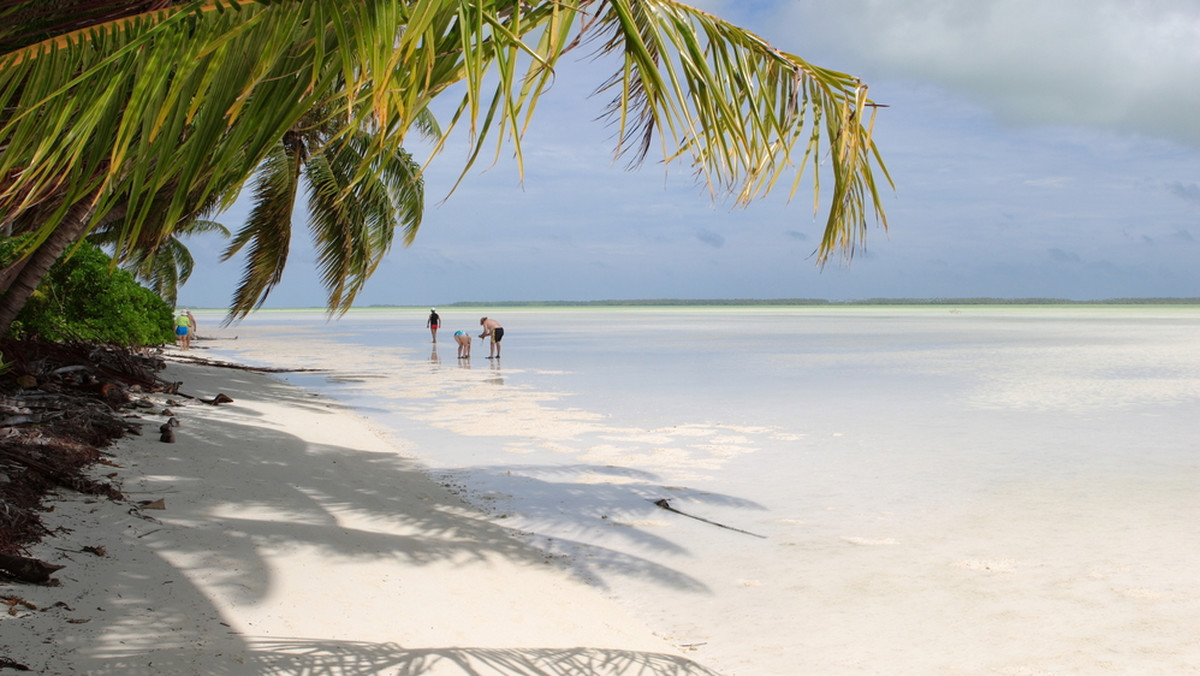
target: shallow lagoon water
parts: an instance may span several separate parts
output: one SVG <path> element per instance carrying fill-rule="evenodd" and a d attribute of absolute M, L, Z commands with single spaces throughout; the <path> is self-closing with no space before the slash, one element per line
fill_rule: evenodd
<path fill-rule="evenodd" d="M 497 364 L 477 339 L 470 363 L 455 360 L 453 330 L 477 331 L 480 310 L 444 308 L 440 345 L 430 346 L 424 311 L 358 310 L 333 323 L 317 312 L 263 312 L 234 327 L 212 332 L 218 317 L 201 315 L 201 334 L 212 352 L 275 366 L 333 368 L 329 374 L 287 374 L 286 379 L 343 400 L 389 429 L 442 480 L 640 614 L 667 639 L 728 674 L 839 673 L 1122 673 L 1200 669 L 1200 584 L 1190 573 L 1200 562 L 1193 524 L 1199 512 L 1200 309 L 1165 307 L 963 307 L 857 308 L 571 308 L 486 310 L 505 324 L 504 356 Z M 682 511 L 763 537 L 725 529 L 654 507 L 663 498 Z"/>

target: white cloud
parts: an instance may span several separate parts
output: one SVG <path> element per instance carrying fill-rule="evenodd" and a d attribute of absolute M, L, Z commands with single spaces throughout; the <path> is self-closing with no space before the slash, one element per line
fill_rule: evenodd
<path fill-rule="evenodd" d="M 879 0 L 800 0 L 780 6 L 786 28 L 764 31 L 765 37 L 809 59 L 825 54 L 847 63 L 820 63 L 871 78 L 883 76 L 934 82 L 948 89 L 969 94 L 996 110 L 1004 120 L 1023 123 L 1085 124 L 1158 137 L 1200 146 L 1200 127 L 1193 118 L 1200 105 L 1200 91 L 1194 86 L 1200 77 L 1200 4 L 1190 0 Z"/>

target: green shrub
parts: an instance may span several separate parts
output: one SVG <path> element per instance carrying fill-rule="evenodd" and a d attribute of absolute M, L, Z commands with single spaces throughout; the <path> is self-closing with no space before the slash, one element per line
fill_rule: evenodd
<path fill-rule="evenodd" d="M 93 244 L 84 243 L 55 263 L 17 318 L 9 333 L 14 337 L 40 337 L 54 341 L 74 340 L 126 346 L 156 345 L 173 341 L 172 310 L 168 304 L 152 292 L 138 284 L 130 273 L 113 266 L 109 257 Z M 17 242 L 5 242 L 0 251 L 0 259 L 9 260 Z"/>

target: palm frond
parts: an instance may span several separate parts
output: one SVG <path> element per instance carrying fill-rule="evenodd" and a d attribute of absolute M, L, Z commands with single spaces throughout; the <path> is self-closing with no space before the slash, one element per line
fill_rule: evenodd
<path fill-rule="evenodd" d="M 292 215 L 298 190 L 301 167 L 300 153 L 295 147 L 289 148 L 280 143 L 264 161 L 253 190 L 253 206 L 247 221 L 235 234 L 222 256 L 222 260 L 228 260 L 245 249 L 245 266 L 241 280 L 231 303 L 230 317 L 240 317 L 261 306 L 272 288 L 281 281 L 290 248 Z"/>
<path fill-rule="evenodd" d="M 715 196 L 729 195 L 742 206 L 770 192 L 785 173 L 793 173 L 791 192 L 793 196 L 809 163 L 829 162 L 834 181 L 830 211 L 818 256 L 822 263 L 834 252 L 850 254 L 863 240 L 870 216 L 864 208 L 869 205 L 876 220 L 886 229 L 886 218 L 872 170 L 877 167 L 891 184 L 863 117 L 874 119 L 875 104 L 866 97 L 867 88 L 855 77 L 814 66 L 794 55 L 780 51 L 752 33 L 686 5 L 668 0 L 614 0 L 602 4 L 596 19 L 597 34 L 589 36 L 601 54 L 619 54 L 624 66 L 598 90 L 611 96 L 606 115 L 617 130 L 617 154 L 627 156 L 633 165 L 643 162 L 658 137 L 665 162 L 689 155 L 693 170 L 702 177 Z M 819 201 L 819 171 L 814 170 L 814 191 Z"/>
<path fill-rule="evenodd" d="M 420 164 L 403 150 L 384 156 L 371 152 L 372 139 L 362 132 L 349 136 L 339 136 L 306 164 L 306 175 L 309 191 L 310 222 L 322 280 L 328 291 L 327 307 L 332 311 L 343 312 L 348 309 L 365 283 L 391 248 L 395 231 L 400 229 L 404 244 L 410 244 L 420 225 L 424 209 L 424 192 Z M 363 162 L 370 163 L 371 171 L 360 172 Z"/>
<path fill-rule="evenodd" d="M 823 263 L 837 251 L 849 256 L 862 244 L 871 217 L 886 227 L 876 172 L 892 184 L 871 136 L 875 107 L 857 78 L 815 66 L 772 47 L 756 35 L 674 0 L 189 0 L 121 4 L 73 24 L 28 21 L 14 29 L 2 22 L 36 11 L 43 0 L 0 1 L 0 223 L 32 232 L 30 247 L 37 247 L 81 204 L 95 227 L 120 212 L 116 247 L 130 253 L 167 240 L 177 224 L 196 217 L 202 204 L 228 205 L 251 176 L 281 171 L 286 164 L 291 180 L 277 176 L 256 186 L 253 221 L 240 230 L 226 253 L 245 252 L 248 265 L 231 312 L 242 315 L 261 304 L 284 270 L 298 167 L 317 155 L 289 159 L 277 154 L 281 138 L 319 130 L 321 158 L 310 175 L 326 182 L 313 190 L 319 205 L 332 210 L 329 222 L 313 223 L 330 256 L 319 261 L 333 306 L 346 307 L 392 242 L 377 208 L 388 201 L 401 210 L 390 227 L 400 227 L 407 243 L 419 225 L 423 190 L 403 149 L 407 133 L 440 133 L 435 155 L 448 134 L 464 125 L 472 139 L 463 174 L 493 143 L 496 153 L 510 146 L 521 168 L 522 137 L 541 98 L 553 83 L 556 65 L 567 52 L 587 43 L 620 61 L 616 74 L 598 85 L 608 99 L 606 118 L 616 127 L 616 154 L 637 166 L 657 146 L 665 163 L 685 162 L 714 195 L 743 206 L 790 179 L 792 196 L 811 165 L 815 205 L 829 204 L 818 260 Z M 429 104 L 458 84 L 459 106 L 443 129 L 429 115 Z M 404 167 L 394 180 L 380 175 L 388 166 Z M 832 188 L 822 195 L 821 175 L 832 176 Z"/>

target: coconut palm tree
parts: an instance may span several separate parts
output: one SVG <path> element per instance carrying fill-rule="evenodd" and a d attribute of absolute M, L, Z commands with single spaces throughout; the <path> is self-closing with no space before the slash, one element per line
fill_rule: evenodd
<path fill-rule="evenodd" d="M 420 166 L 403 150 L 380 157 L 367 157 L 363 150 L 369 147 L 370 129 L 346 130 L 342 117 L 329 117 L 322 109 L 310 111 L 279 141 L 253 177 L 255 208 L 222 257 L 226 261 L 250 245 L 242 281 L 231 303 L 231 313 L 238 316 L 257 307 L 282 276 L 290 244 L 292 220 L 300 183 L 307 183 L 310 224 L 324 281 L 330 293 L 328 307 L 347 307 L 390 248 L 395 230 L 400 228 L 406 246 L 414 239 L 424 212 L 424 190 Z M 120 226 L 125 211 L 118 207 L 86 238 L 111 250 L 121 265 L 174 307 L 179 286 L 188 280 L 195 262 L 180 236 L 215 233 L 230 237 L 228 228 L 206 217 L 218 210 L 220 202 L 216 195 L 172 228 L 161 224 L 143 229 L 141 241 L 125 241 Z M 434 116 L 422 112 L 418 126 L 422 136 L 435 140 L 441 133 Z M 367 172 L 357 171 L 371 162 L 378 163 Z"/>
<path fill-rule="evenodd" d="M 873 170 L 885 171 L 870 135 L 875 109 L 863 84 L 853 77 L 812 65 L 735 26 L 673 0 L 272 0 L 0 0 L 0 228 L 33 234 L 21 261 L 0 272 L 0 332 L 4 330 L 51 262 L 116 209 L 124 211 L 119 236 L 126 244 L 163 239 L 142 231 L 173 227 L 211 198 L 225 204 L 277 151 L 279 142 L 315 109 L 344 122 L 324 143 L 331 149 L 356 142 L 358 164 L 327 202 L 341 205 L 381 163 L 402 158 L 404 140 L 433 99 L 452 95 L 459 103 L 444 132 L 466 126 L 474 146 L 463 173 L 485 149 L 510 145 L 520 159 L 522 134 L 562 55 L 585 45 L 620 60 L 618 71 L 597 90 L 609 98 L 605 112 L 617 131 L 616 153 L 639 163 L 657 145 L 667 162 L 688 162 L 715 194 L 745 205 L 785 179 L 793 193 L 811 164 L 815 197 L 829 207 L 817 260 L 851 254 L 863 238 L 870 215 L 886 226 Z M 323 263 L 333 309 L 344 309 L 373 263 L 370 257 L 350 265 Z M 248 250 L 248 266 L 267 254 L 262 246 Z M 820 196 L 820 175 L 832 178 L 832 189 Z M 381 233 L 344 232 L 346 242 Z M 354 229 L 354 221 L 342 219 L 329 227 Z M 174 187 L 162 211 L 157 197 Z M 256 302 L 271 288 L 262 284 Z"/>
<path fill-rule="evenodd" d="M 181 238 L 205 234 L 215 233 L 227 238 L 231 236 L 229 230 L 219 222 L 197 218 L 178 224 L 162 242 L 142 244 L 127 252 L 120 266 L 133 274 L 135 278 L 173 307 L 177 304 L 178 290 L 190 277 L 194 269 L 194 258 Z M 124 243 L 120 236 L 120 229 L 115 227 L 100 227 L 87 236 L 88 240 L 113 252 Z"/>
<path fill-rule="evenodd" d="M 321 276 L 328 292 L 327 307 L 347 308 L 391 247 L 395 230 L 400 229 L 406 246 L 416 236 L 424 211 L 424 189 L 420 164 L 401 148 L 386 152 L 371 152 L 372 132 L 369 128 L 346 129 L 344 117 L 330 114 L 325 107 L 316 107 L 279 141 L 255 174 L 252 212 L 222 257 L 227 260 L 249 245 L 243 277 L 231 303 L 230 312 L 237 317 L 259 306 L 284 272 L 291 238 L 291 220 L 301 180 L 307 184 L 309 219 Z M 436 137 L 440 131 L 433 116 L 422 110 L 420 126 L 424 136 Z"/>

